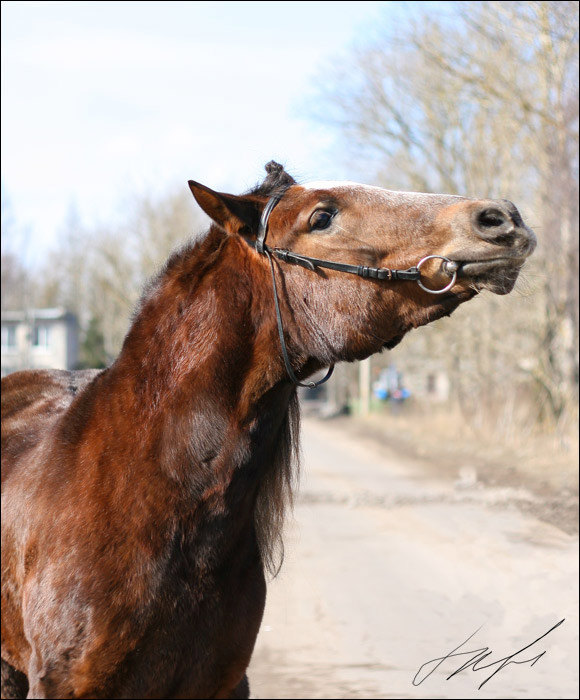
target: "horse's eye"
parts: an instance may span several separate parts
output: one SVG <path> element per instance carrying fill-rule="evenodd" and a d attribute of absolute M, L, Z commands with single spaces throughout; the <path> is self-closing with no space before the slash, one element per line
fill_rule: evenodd
<path fill-rule="evenodd" d="M 328 228 L 331 222 L 335 212 L 323 210 L 316 210 L 312 215 L 310 219 L 309 223 L 311 230 L 322 230 Z"/>

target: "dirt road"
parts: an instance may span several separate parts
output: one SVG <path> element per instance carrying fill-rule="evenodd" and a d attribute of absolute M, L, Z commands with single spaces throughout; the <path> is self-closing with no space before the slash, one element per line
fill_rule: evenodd
<path fill-rule="evenodd" d="M 253 698 L 578 698 L 578 539 L 514 507 L 514 502 L 532 502 L 536 497 L 524 490 L 483 488 L 467 471 L 454 479 L 432 478 L 423 463 L 415 462 L 323 422 L 310 419 L 303 421 L 303 468 L 300 491 L 294 514 L 286 528 L 286 559 L 279 577 L 269 584 L 266 611 L 249 672 Z M 473 653 L 432 663 L 416 676 L 422 664 L 445 656 L 458 647 L 456 653 L 469 651 Z M 486 646 L 492 654 L 447 680 L 461 665 L 484 655 Z M 565 622 L 542 639 L 537 640 L 565 617 Z M 533 645 L 509 659 L 526 645 Z"/>

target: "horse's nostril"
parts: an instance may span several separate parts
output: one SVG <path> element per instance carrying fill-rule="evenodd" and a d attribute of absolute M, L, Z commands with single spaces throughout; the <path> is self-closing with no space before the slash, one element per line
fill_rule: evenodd
<path fill-rule="evenodd" d="M 499 227 L 506 223 L 507 220 L 505 214 L 499 210 L 494 208 L 486 208 L 477 214 L 477 223 L 480 228 L 486 229 L 490 229 Z"/>

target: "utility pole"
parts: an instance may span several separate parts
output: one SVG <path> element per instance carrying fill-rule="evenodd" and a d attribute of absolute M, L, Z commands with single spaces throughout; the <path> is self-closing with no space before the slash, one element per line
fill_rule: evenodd
<path fill-rule="evenodd" d="M 359 411 L 361 415 L 365 416 L 369 414 L 370 410 L 370 390 L 371 368 L 371 359 L 370 357 L 359 362 Z"/>

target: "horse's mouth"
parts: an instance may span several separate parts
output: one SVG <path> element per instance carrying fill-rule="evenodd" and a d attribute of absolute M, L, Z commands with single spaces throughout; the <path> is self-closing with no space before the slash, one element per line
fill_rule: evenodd
<path fill-rule="evenodd" d="M 520 271 L 526 259 L 525 257 L 502 257 L 487 259 L 458 260 L 451 257 L 452 265 L 457 267 L 457 274 L 459 279 L 463 278 L 469 281 L 471 286 L 479 291 L 485 289 L 502 296 L 512 291 Z"/>

